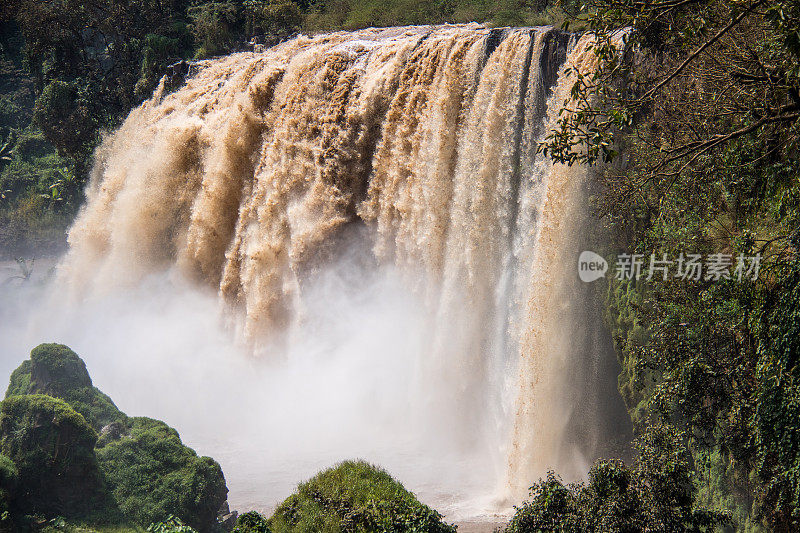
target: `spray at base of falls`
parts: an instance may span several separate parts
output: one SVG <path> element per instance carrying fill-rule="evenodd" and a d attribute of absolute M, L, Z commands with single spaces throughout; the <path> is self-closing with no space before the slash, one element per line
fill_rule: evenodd
<path fill-rule="evenodd" d="M 202 290 L 215 290 L 237 338 L 270 367 L 305 368 L 307 382 L 322 385 L 320 372 L 337 373 L 331 362 L 352 349 L 352 358 L 342 364 L 341 387 L 364 391 L 360 403 L 330 403 L 343 411 L 327 413 L 359 421 L 341 426 L 347 432 L 394 421 L 424 444 L 405 460 L 423 463 L 443 448 L 483 459 L 486 489 L 519 500 L 532 482 L 552 468 L 574 477 L 581 475 L 594 450 L 569 438 L 587 380 L 569 381 L 584 360 L 574 313 L 576 241 L 582 218 L 586 168 L 556 166 L 536 155 L 537 144 L 553 125 L 573 83 L 575 72 L 594 69 L 589 36 L 577 40 L 550 28 L 489 29 L 474 25 L 372 29 L 296 38 L 261 53 L 241 53 L 203 63 L 182 89 L 166 95 L 163 86 L 99 147 L 85 205 L 69 234 L 70 250 L 60 268 L 60 278 L 81 302 L 98 301 L 168 272 Z M 400 360 L 402 380 L 385 390 L 360 381 L 359 365 Z M 360 328 L 375 328 L 367 343 L 351 345 L 366 332 Z M 288 390 L 279 409 L 292 411 L 292 396 Z M 581 422 L 581 436 L 593 434 L 592 425 Z M 337 439 L 335 424 L 325 438 Z M 359 435 L 337 435 L 347 443 Z"/>

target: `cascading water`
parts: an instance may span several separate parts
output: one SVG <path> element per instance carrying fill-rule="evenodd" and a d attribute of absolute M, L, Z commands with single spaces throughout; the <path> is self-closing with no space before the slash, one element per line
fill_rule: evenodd
<path fill-rule="evenodd" d="M 69 234 L 70 250 L 59 271 L 79 298 L 137 285 L 152 274 L 171 270 L 198 286 L 216 290 L 239 336 L 263 360 L 303 358 L 301 346 L 316 329 L 318 283 L 330 269 L 347 269 L 345 293 L 356 294 L 389 271 L 417 302 L 421 328 L 410 376 L 396 405 L 408 405 L 410 432 L 444 428 L 436 439 L 491 452 L 485 461 L 497 463 L 495 479 L 485 479 L 486 488 L 519 499 L 531 483 L 550 468 L 581 476 L 591 446 L 568 444 L 569 422 L 588 383 L 569 381 L 585 357 L 576 339 L 576 316 L 565 302 L 576 295 L 573 284 L 586 168 L 556 166 L 536 155 L 536 147 L 568 98 L 575 72 L 594 68 L 589 36 L 572 43 L 568 35 L 549 28 L 489 29 L 476 25 L 375 29 L 296 38 L 261 53 L 241 53 L 199 64 L 196 72 L 181 89 L 168 95 L 162 87 L 105 140 L 98 152 L 86 204 Z"/>

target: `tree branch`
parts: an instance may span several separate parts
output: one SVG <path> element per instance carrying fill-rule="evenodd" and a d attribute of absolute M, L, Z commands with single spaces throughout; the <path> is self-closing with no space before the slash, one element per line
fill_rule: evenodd
<path fill-rule="evenodd" d="M 665 85 L 677 76 L 686 66 L 705 50 L 717 41 L 726 33 L 735 26 L 757 7 L 768 0 L 759 0 L 741 13 L 726 26 L 719 31 L 712 38 L 707 41 L 688 57 L 667 77 L 646 93 L 640 100 L 644 100 L 651 97 Z"/>

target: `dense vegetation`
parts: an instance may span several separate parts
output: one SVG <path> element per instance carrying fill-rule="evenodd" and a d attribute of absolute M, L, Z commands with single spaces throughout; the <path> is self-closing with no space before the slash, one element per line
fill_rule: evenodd
<path fill-rule="evenodd" d="M 57 344 L 42 344 L 31 351 L 31 359 L 23 362 L 12 374 L 6 397 L 0 407 L 0 512 L 7 511 L 4 520 L 25 529 L 27 514 L 47 518 L 64 517 L 90 524 L 144 526 L 174 516 L 201 533 L 218 531 L 217 515 L 227 497 L 227 487 L 219 464 L 209 457 L 200 457 L 191 449 L 183 445 L 176 431 L 161 421 L 138 417 L 131 418 L 122 413 L 107 396 L 93 386 L 84 362 L 68 347 Z"/>
<path fill-rule="evenodd" d="M 109 513 L 110 503 L 103 478 L 94 453 L 94 444 L 98 436 L 82 416 L 63 401 L 46 395 L 9 396 L 0 406 L 0 452 L 11 461 L 16 471 L 10 506 L 14 513 L 91 518 Z"/>
<path fill-rule="evenodd" d="M 83 416 L 96 432 L 100 432 L 105 426 L 119 420 L 125 420 L 125 416 L 114 404 L 109 397 L 93 386 L 84 362 L 74 352 L 64 345 L 54 344 L 41 344 L 31 351 L 30 359 L 25 361 L 12 373 L 6 393 L 7 397 L 18 395 L 43 394 L 62 399 Z"/>
<path fill-rule="evenodd" d="M 136 523 L 144 525 L 174 514 L 196 530 L 207 531 L 215 524 L 219 510 L 227 495 L 227 488 L 219 463 L 208 457 L 198 457 L 194 451 L 182 444 L 177 431 L 160 421 L 141 417 L 128 419 L 125 425 L 109 431 L 120 431 L 121 436 L 104 435 L 97 444 L 96 451 L 98 462 L 112 489 L 112 493 L 122 512 Z"/>
<path fill-rule="evenodd" d="M 800 394 L 800 264 L 798 260 L 800 201 L 800 165 L 797 148 L 800 137 L 800 4 L 793 1 L 688 1 L 591 0 L 588 26 L 597 32 L 596 50 L 602 59 L 598 74 L 580 78 L 573 89 L 576 106 L 563 114 L 560 127 L 541 149 L 565 162 L 609 162 L 602 174 L 602 191 L 596 199 L 597 212 L 606 222 L 604 234 L 597 235 L 612 266 L 619 253 L 642 254 L 644 275 L 637 280 L 614 275 L 605 287 L 606 308 L 622 367 L 618 385 L 640 435 L 652 424 L 667 424 L 686 429 L 685 444 L 691 452 L 697 503 L 729 512 L 737 530 L 797 531 L 800 527 L 800 432 L 797 425 Z M 680 265 L 676 263 L 668 276 L 650 265 L 650 258 L 678 260 L 681 253 L 728 258 L 729 276 L 674 277 Z M 750 257 L 760 254 L 760 272 L 739 277 L 736 272 L 739 254 Z M 622 44 L 616 28 L 631 27 Z"/>
<path fill-rule="evenodd" d="M 709 531 L 731 524 L 729 515 L 698 505 L 698 488 L 692 466 L 692 459 L 682 435 L 668 425 L 658 424 L 649 427 L 635 443 L 639 454 L 632 468 L 617 460 L 600 460 L 594 464 L 588 474 L 588 483 L 566 485 L 552 472 L 545 480 L 541 480 L 531 488 L 531 499 L 520 506 L 505 531 L 509 533 L 520 533 L 546 531 L 578 532 L 630 532 L 653 531 L 666 532 Z"/>

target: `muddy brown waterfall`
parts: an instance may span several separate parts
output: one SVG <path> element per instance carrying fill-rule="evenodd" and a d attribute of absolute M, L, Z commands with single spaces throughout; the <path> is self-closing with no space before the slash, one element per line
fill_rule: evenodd
<path fill-rule="evenodd" d="M 551 468 L 578 477 L 594 450 L 569 436 L 573 413 L 592 411 L 578 392 L 591 386 L 591 379 L 573 379 L 591 356 L 574 337 L 583 329 L 565 301 L 575 297 L 577 242 L 585 210 L 586 168 L 554 166 L 535 150 L 567 99 L 575 71 L 593 69 L 588 36 L 578 39 L 549 28 L 489 29 L 476 25 L 361 30 L 296 38 L 260 53 L 241 53 L 196 64 L 185 86 L 170 94 L 162 87 L 98 148 L 86 205 L 69 233 L 70 250 L 60 270 L 78 298 L 138 284 L 150 274 L 171 271 L 197 285 L 216 290 L 236 334 L 258 358 L 281 357 L 281 347 L 292 342 L 291 331 L 306 319 L 305 283 L 331 264 L 357 254 L 363 269 L 396 268 L 407 290 L 421 298 L 427 334 L 414 397 L 427 410 L 461 418 L 451 437 L 468 446 L 478 440 L 493 442 L 505 466 L 495 482 L 498 493 L 519 499 L 532 482 Z M 580 431 L 592 434 L 591 423 L 583 423 Z"/>

